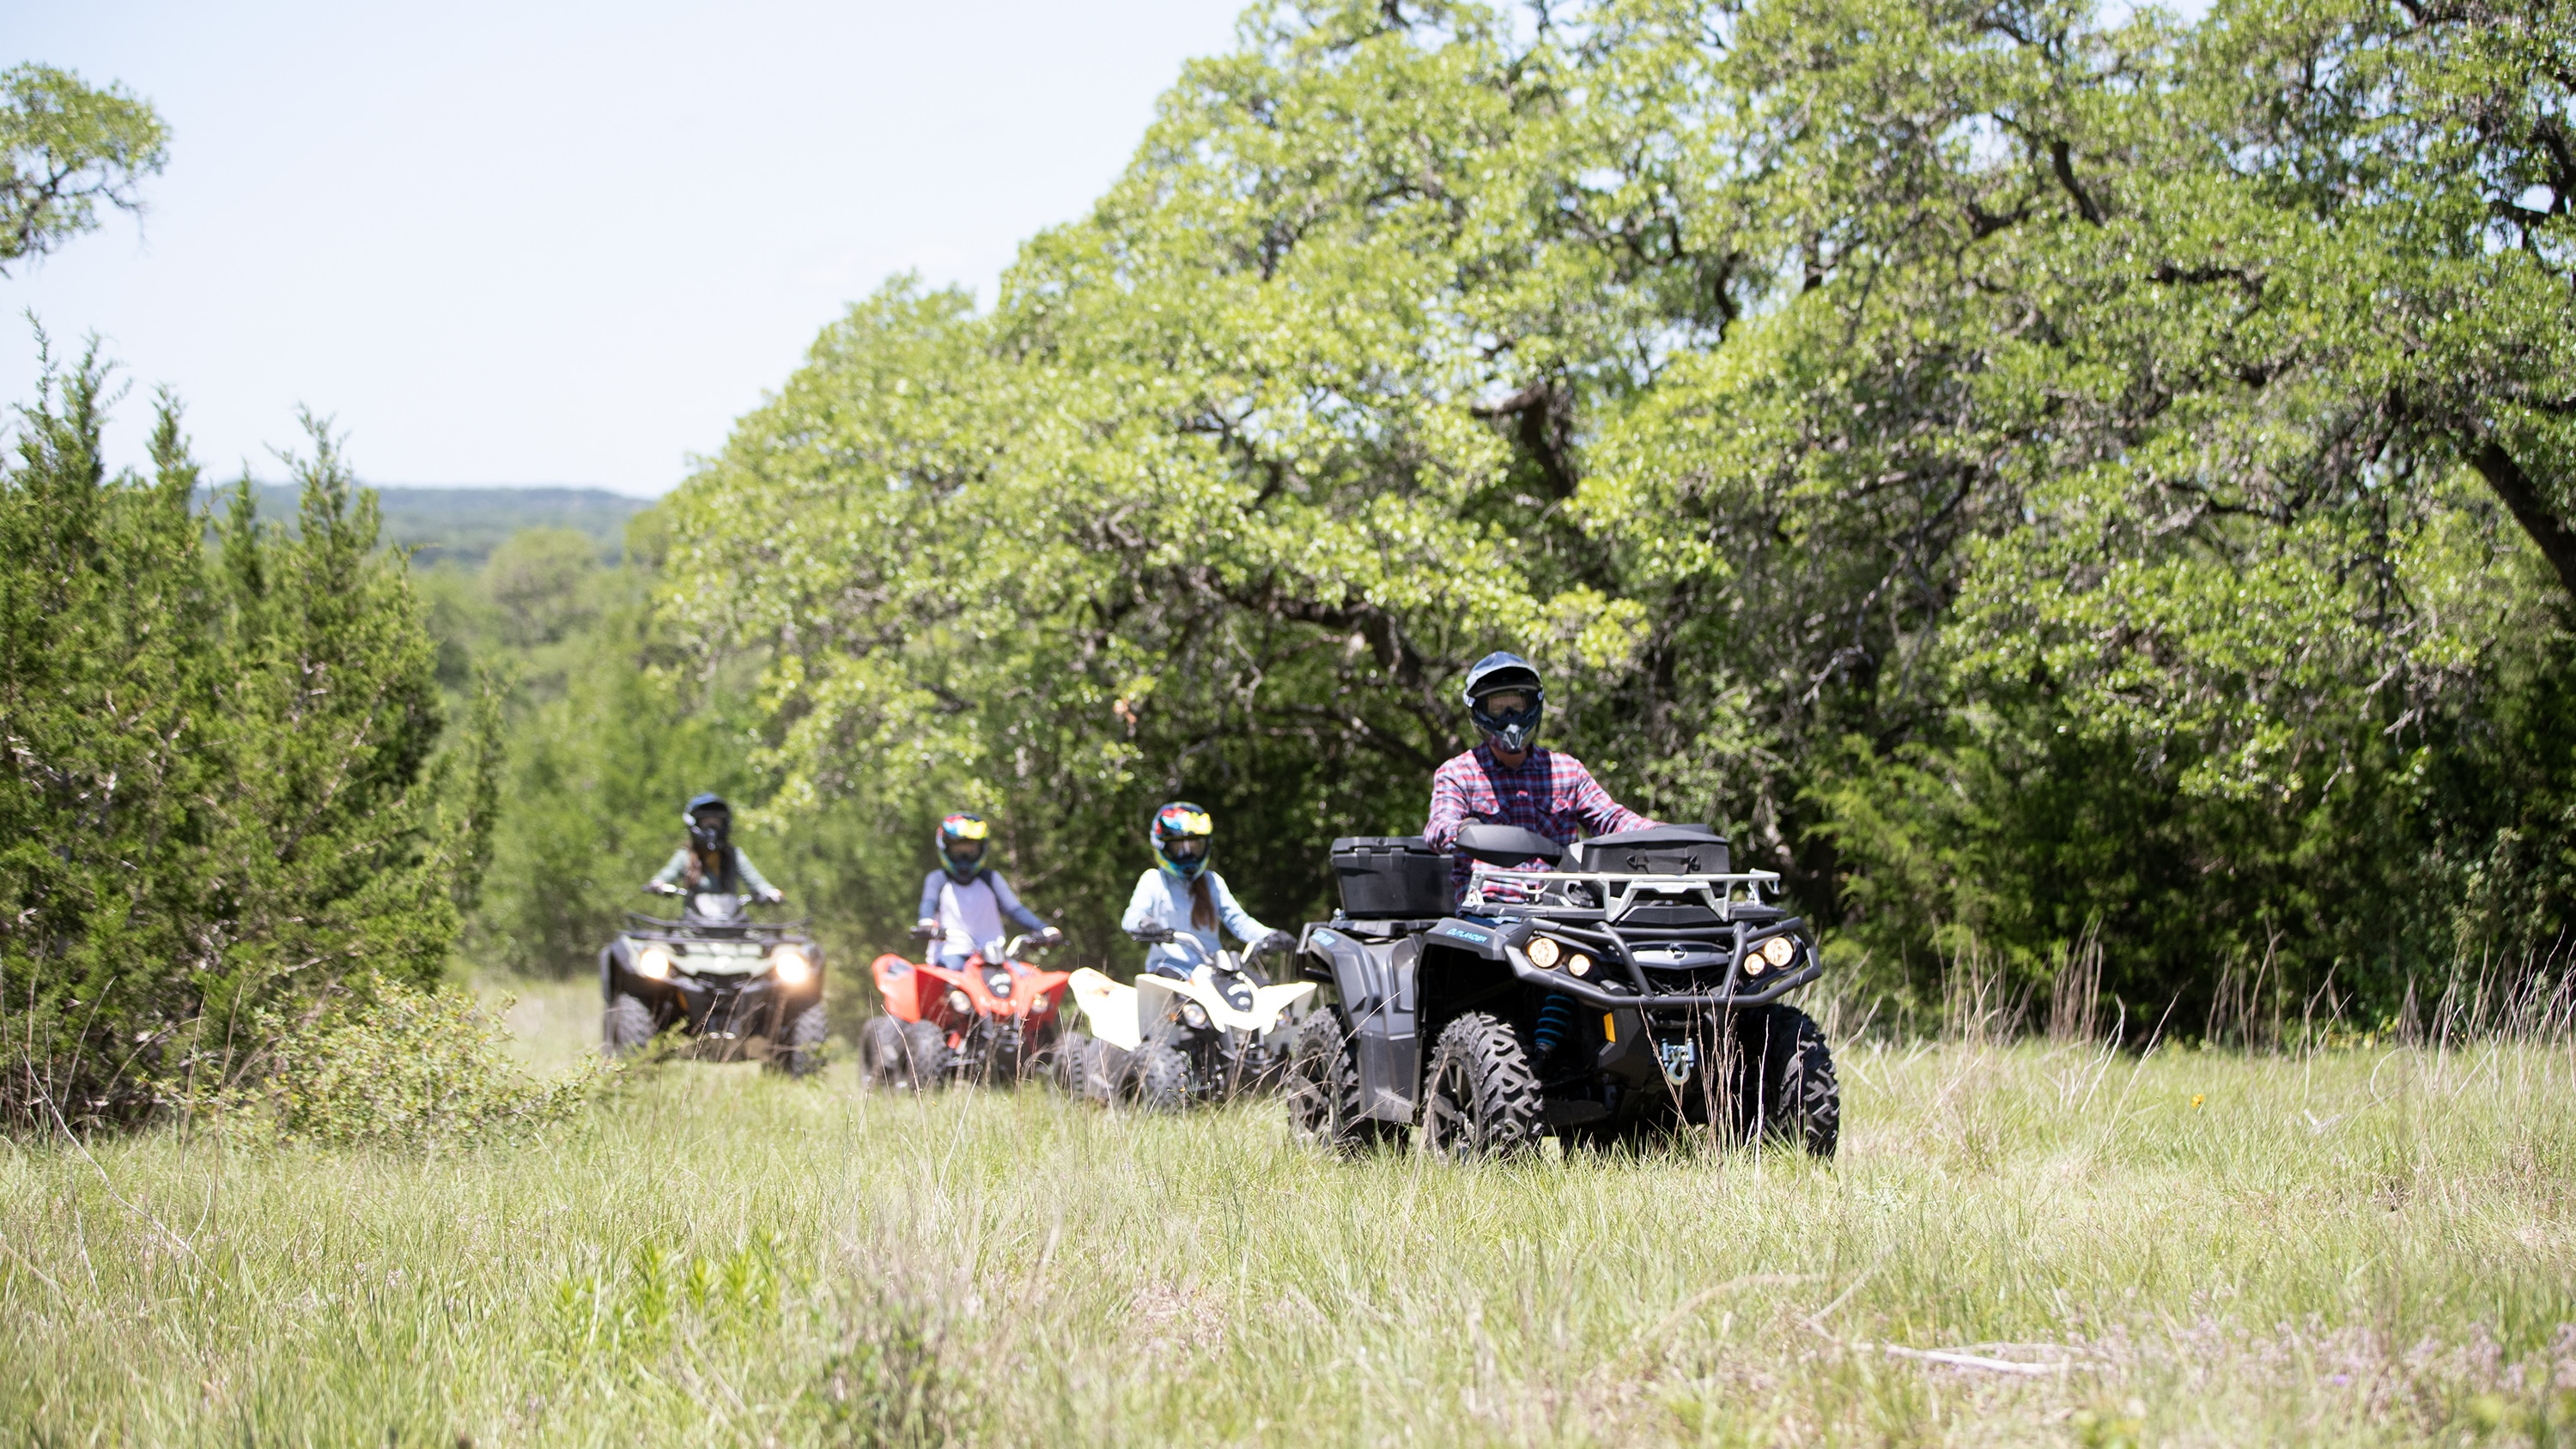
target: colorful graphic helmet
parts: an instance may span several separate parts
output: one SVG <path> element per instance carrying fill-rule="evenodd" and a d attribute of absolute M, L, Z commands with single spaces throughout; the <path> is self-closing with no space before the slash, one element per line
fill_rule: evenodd
<path fill-rule="evenodd" d="M 942 818 L 934 840 L 943 868 L 953 881 L 963 885 L 972 880 L 986 864 L 989 825 L 981 816 L 970 813 L 955 813 Z"/>
<path fill-rule="evenodd" d="M 730 807 L 722 797 L 710 791 L 693 796 L 684 808 L 683 821 L 688 830 L 692 847 L 701 852 L 711 852 L 721 848 L 729 841 Z"/>
<path fill-rule="evenodd" d="M 1538 671 L 1519 655 L 1497 651 L 1478 661 L 1468 672 L 1464 696 L 1475 724 L 1496 745 L 1515 756 L 1530 748 L 1543 714 L 1544 693 Z M 1504 709 L 1488 705 L 1499 696 L 1506 696 Z"/>
<path fill-rule="evenodd" d="M 1175 801 L 1160 808 L 1153 820 L 1150 839 L 1159 868 L 1186 881 L 1197 876 L 1207 865 L 1212 844 L 1213 824 L 1207 812 L 1193 803 Z"/>

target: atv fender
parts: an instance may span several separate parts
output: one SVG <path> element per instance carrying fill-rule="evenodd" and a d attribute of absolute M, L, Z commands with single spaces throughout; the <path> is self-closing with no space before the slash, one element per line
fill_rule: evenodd
<path fill-rule="evenodd" d="M 1420 1087 L 1421 1052 L 1416 1023 L 1415 977 L 1420 945 L 1413 935 L 1382 941 L 1363 940 L 1339 929 L 1310 926 L 1303 949 L 1315 964 L 1309 971 L 1330 980 L 1356 1047 L 1361 1114 L 1368 1119 L 1400 1123 L 1412 1122 Z"/>
<path fill-rule="evenodd" d="M 923 994 L 926 989 L 935 990 L 943 984 L 930 979 L 903 956 L 889 953 L 880 955 L 872 964 L 872 973 L 890 1014 L 900 1020 L 915 1021 L 923 1019 Z"/>
<path fill-rule="evenodd" d="M 1071 994 L 1083 1012 L 1093 1036 L 1127 1052 L 1135 1051 L 1141 1043 L 1140 1017 L 1137 988 L 1114 981 L 1096 969 L 1085 967 L 1073 971 L 1068 979 Z"/>

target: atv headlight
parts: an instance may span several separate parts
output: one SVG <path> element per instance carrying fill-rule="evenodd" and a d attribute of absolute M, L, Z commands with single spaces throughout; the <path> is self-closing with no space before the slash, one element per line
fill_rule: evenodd
<path fill-rule="evenodd" d="M 791 986 L 802 985 L 814 975 L 812 963 L 802 949 L 792 944 L 781 944 L 771 952 L 771 961 L 776 977 L 782 984 Z"/>
<path fill-rule="evenodd" d="M 1568 957 L 1566 970 L 1576 977 L 1588 976 L 1593 966 L 1591 959 L 1586 955 L 1578 952 Z"/>
<path fill-rule="evenodd" d="M 1186 1025 L 1193 1029 L 1205 1029 L 1210 1025 L 1210 1020 L 1205 1010 L 1197 1002 L 1184 1002 L 1181 1009 L 1181 1018 Z"/>
<path fill-rule="evenodd" d="M 1773 968 L 1786 968 L 1796 955 L 1796 942 L 1786 935 L 1771 938 L 1761 945 L 1760 954 Z"/>
<path fill-rule="evenodd" d="M 952 987 L 946 995 L 946 1004 L 951 1011 L 963 1015 L 973 1012 L 973 1004 L 971 998 L 961 989 Z"/>
<path fill-rule="evenodd" d="M 1542 969 L 1554 968 L 1564 954 L 1559 943 L 1549 937 L 1540 936 L 1532 939 L 1527 948 L 1527 954 L 1532 963 Z"/>
<path fill-rule="evenodd" d="M 648 945 L 641 950 L 636 958 L 635 969 L 642 977 L 658 981 L 669 979 L 674 963 L 669 952 L 659 945 Z"/>

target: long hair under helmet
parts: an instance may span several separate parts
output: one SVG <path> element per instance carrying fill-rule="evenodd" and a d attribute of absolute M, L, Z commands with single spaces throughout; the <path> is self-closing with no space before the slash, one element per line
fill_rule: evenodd
<path fill-rule="evenodd" d="M 972 881 L 985 865 L 990 827 L 981 815 L 960 812 L 943 817 L 934 838 L 943 869 L 955 883 L 962 885 Z"/>
<path fill-rule="evenodd" d="M 683 822 L 688 830 L 691 846 L 699 852 L 712 854 L 729 844 L 730 806 L 721 796 L 707 791 L 692 797 L 683 809 Z M 702 823 L 701 814 L 711 817 Z"/>
<path fill-rule="evenodd" d="M 1160 870 L 1184 880 L 1194 880 L 1206 869 L 1212 845 L 1213 823 L 1207 811 L 1190 802 L 1176 801 L 1163 805 L 1154 817 L 1149 838 Z"/>
<path fill-rule="evenodd" d="M 1538 671 L 1521 656 L 1499 650 L 1480 659 L 1468 672 L 1463 696 L 1476 725 L 1497 746 L 1515 756 L 1530 749 L 1543 714 L 1544 693 Z M 1488 709 L 1484 701 L 1491 695 L 1508 691 L 1526 695 L 1526 702 L 1520 709 L 1498 713 Z"/>

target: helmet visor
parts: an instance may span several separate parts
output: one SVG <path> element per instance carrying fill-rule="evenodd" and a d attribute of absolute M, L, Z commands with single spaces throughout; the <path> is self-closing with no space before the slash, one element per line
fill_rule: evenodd
<path fill-rule="evenodd" d="M 1188 836 L 1165 841 L 1162 848 L 1165 855 L 1173 861 L 1183 863 L 1203 860 L 1208 852 L 1210 840 L 1203 836 Z"/>
<path fill-rule="evenodd" d="M 951 839 L 945 843 L 945 853 L 949 860 L 958 864 L 971 864 L 980 861 L 985 849 L 985 842 L 979 839 Z"/>
<path fill-rule="evenodd" d="M 1517 716 L 1528 710 L 1535 701 L 1531 692 L 1518 686 L 1497 690 L 1482 696 L 1477 703 L 1485 713 L 1501 719 Z"/>

